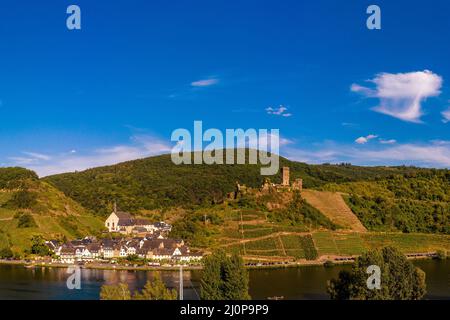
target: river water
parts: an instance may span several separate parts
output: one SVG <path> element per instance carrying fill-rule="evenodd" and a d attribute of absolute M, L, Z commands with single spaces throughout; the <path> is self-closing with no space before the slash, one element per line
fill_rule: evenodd
<path fill-rule="evenodd" d="M 132 290 L 141 289 L 148 279 L 152 279 L 156 271 L 123 271 L 83 269 L 81 273 L 81 290 L 68 290 L 66 283 L 67 279 L 70 275 L 66 273 L 66 269 L 58 268 L 26 268 L 22 266 L 0 265 L 0 299 L 31 299 L 35 300 L 44 299 L 98 299 L 100 288 L 103 284 L 114 284 L 123 281 L 127 282 Z M 321 266 L 310 266 L 308 267 L 277 269 L 262 269 L 250 271 L 250 293 L 253 299 L 263 299 L 276 296 L 286 299 L 328 299 L 325 289 L 327 280 L 336 277 L 339 271 L 350 266 L 335 266 L 327 269 Z M 414 262 L 427 273 L 427 299 L 450 299 L 450 260 L 443 261 L 431 260 L 423 260 Z M 201 271 L 185 271 L 183 278 L 185 299 L 198 299 Z M 179 271 L 164 271 L 160 273 L 167 286 L 179 289 Z"/>

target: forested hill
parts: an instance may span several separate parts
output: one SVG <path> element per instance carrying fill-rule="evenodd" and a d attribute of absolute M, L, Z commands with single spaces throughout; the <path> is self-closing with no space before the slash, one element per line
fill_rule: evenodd
<path fill-rule="evenodd" d="M 176 165 L 172 163 L 170 155 L 163 155 L 121 163 L 116 165 L 94 168 L 82 172 L 68 173 L 50 176 L 44 179 L 84 206 L 98 213 L 106 214 L 110 212 L 112 203 L 115 199 L 123 210 L 137 211 L 141 209 L 149 209 L 162 208 L 173 206 L 186 206 L 198 204 L 209 204 L 215 201 L 219 201 L 229 192 L 234 190 L 236 181 L 256 188 L 261 185 L 265 177 L 260 175 L 260 165 Z M 430 177 L 440 175 L 450 179 L 449 170 L 421 169 L 410 167 L 360 167 L 347 164 L 333 165 L 309 165 L 281 158 L 280 167 L 289 165 L 292 179 L 299 177 L 303 179 L 305 188 L 318 188 L 330 183 L 342 184 L 347 182 L 368 181 L 375 181 L 392 178 L 399 175 L 403 177 L 416 176 Z M 270 177 L 273 182 L 281 182 L 281 171 L 276 176 Z"/>

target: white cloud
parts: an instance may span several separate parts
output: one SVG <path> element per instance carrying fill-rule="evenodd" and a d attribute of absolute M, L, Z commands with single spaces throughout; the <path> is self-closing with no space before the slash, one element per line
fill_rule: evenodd
<path fill-rule="evenodd" d="M 355 142 L 358 144 L 365 144 L 371 140 L 377 138 L 378 136 L 376 135 L 370 134 L 364 137 L 365 136 L 363 136 L 356 139 Z"/>
<path fill-rule="evenodd" d="M 379 74 L 373 79 L 368 81 L 376 84 L 374 89 L 355 84 L 351 85 L 351 91 L 359 93 L 368 97 L 379 98 L 380 104 L 372 110 L 406 121 L 419 123 L 423 114 L 422 107 L 422 103 L 429 97 L 439 96 L 443 81 L 442 77 L 428 70 L 415 72 L 393 74 L 389 73 L 383 73 Z"/>
<path fill-rule="evenodd" d="M 291 113 L 285 112 L 289 109 L 286 107 L 281 105 L 277 108 L 269 107 L 264 110 L 268 113 L 267 114 L 286 117 L 291 117 L 292 115 Z"/>
<path fill-rule="evenodd" d="M 360 137 L 356 139 L 355 142 L 359 144 L 364 144 L 368 142 L 367 138 L 363 137 Z"/>
<path fill-rule="evenodd" d="M 206 87 L 214 85 L 218 83 L 219 81 L 219 79 L 215 78 L 211 78 L 209 79 L 204 79 L 192 82 L 191 85 L 193 87 Z"/>

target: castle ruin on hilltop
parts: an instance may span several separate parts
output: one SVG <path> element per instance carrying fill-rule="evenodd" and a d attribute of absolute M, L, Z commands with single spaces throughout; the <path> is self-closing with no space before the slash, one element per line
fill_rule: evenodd
<path fill-rule="evenodd" d="M 271 182 L 269 178 L 265 179 L 263 184 L 260 188 L 259 191 L 263 193 L 272 192 L 288 192 L 297 191 L 302 192 L 303 186 L 303 180 L 300 178 L 295 179 L 291 184 L 290 177 L 290 167 L 282 167 L 281 173 L 282 175 L 282 180 L 281 184 L 276 184 Z M 227 198 L 232 198 L 236 199 L 240 195 L 245 194 L 252 189 L 243 184 L 240 184 L 237 180 L 235 192 L 229 193 Z"/>
<path fill-rule="evenodd" d="M 302 192 L 303 187 L 303 183 L 302 179 L 299 178 L 295 179 L 291 184 L 290 179 L 290 168 L 288 167 L 282 167 L 282 180 L 281 184 L 277 184 L 273 183 L 270 182 L 270 179 L 265 179 L 264 183 L 261 189 L 261 191 L 267 191 L 273 188 L 277 191 L 292 191 L 296 190 L 297 191 Z"/>

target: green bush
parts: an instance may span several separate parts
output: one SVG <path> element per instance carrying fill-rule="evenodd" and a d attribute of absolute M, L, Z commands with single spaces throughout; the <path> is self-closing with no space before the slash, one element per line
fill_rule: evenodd
<path fill-rule="evenodd" d="M 25 209 L 32 208 L 37 202 L 37 193 L 26 190 L 22 190 L 15 193 L 14 194 L 11 199 L 4 204 L 4 207 L 12 209 Z"/>
<path fill-rule="evenodd" d="M 37 225 L 34 219 L 31 214 L 28 214 L 27 213 L 19 215 L 18 219 L 18 223 L 17 227 L 20 228 L 33 228 L 37 227 Z"/>
<path fill-rule="evenodd" d="M 333 261 L 329 260 L 328 260 L 324 262 L 324 267 L 329 268 L 334 267 L 335 265 L 335 263 Z"/>
<path fill-rule="evenodd" d="M 3 259 L 10 259 L 14 257 L 14 255 L 11 249 L 9 248 L 4 248 L 0 250 L 0 258 Z"/>
<path fill-rule="evenodd" d="M 439 260 L 443 260 L 447 259 L 447 255 L 445 251 L 441 250 L 438 250 L 436 253 L 436 258 Z"/>
<path fill-rule="evenodd" d="M 300 238 L 301 245 L 305 253 L 305 258 L 308 260 L 316 260 L 318 257 L 318 253 L 316 249 L 311 235 L 307 235 Z"/>

